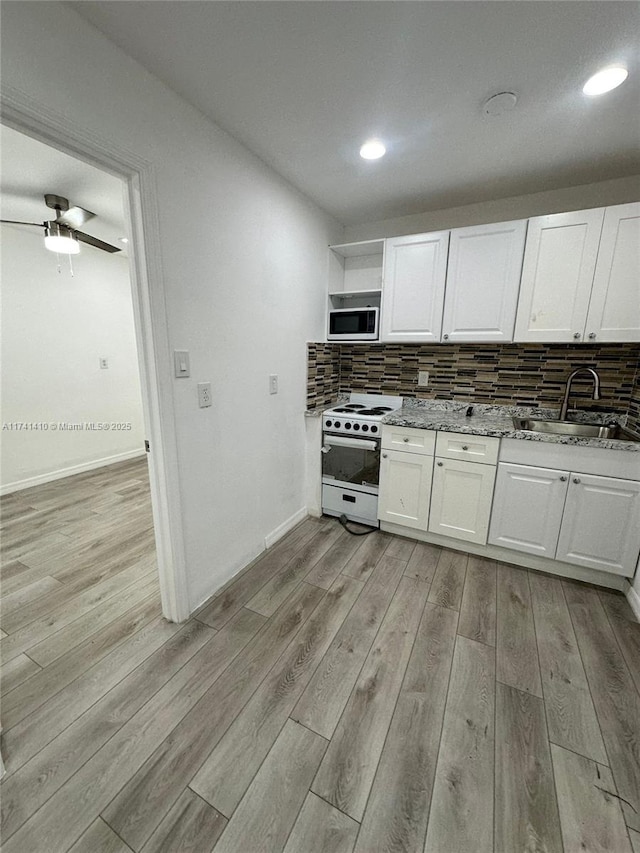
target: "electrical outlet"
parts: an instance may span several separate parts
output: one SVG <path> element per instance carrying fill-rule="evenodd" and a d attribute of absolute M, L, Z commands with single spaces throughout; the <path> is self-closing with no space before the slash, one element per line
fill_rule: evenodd
<path fill-rule="evenodd" d="M 427 387 L 429 382 L 429 371 L 418 371 L 418 387 Z"/>
<path fill-rule="evenodd" d="M 108 363 L 108 359 L 105 357 L 100 357 L 99 359 L 99 363 L 100 369 L 108 369 L 109 365 Z"/>
<path fill-rule="evenodd" d="M 200 408 L 210 407 L 212 405 L 211 382 L 202 382 L 197 384 L 198 396 L 198 403 Z"/>
<path fill-rule="evenodd" d="M 273 395 L 278 393 L 278 375 L 273 374 L 269 376 L 269 393 Z"/>

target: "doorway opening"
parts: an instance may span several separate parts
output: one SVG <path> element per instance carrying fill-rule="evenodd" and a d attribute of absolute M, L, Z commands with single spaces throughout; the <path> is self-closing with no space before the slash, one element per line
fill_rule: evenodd
<path fill-rule="evenodd" d="M 114 594 L 131 606 L 149 597 L 161 598 L 163 616 L 172 621 L 184 621 L 188 611 L 175 490 L 171 501 L 167 465 L 176 461 L 161 418 L 158 370 L 143 241 L 139 170 L 101 156 L 108 169 L 99 168 L 91 145 L 82 159 L 65 145 L 64 133 L 23 128 L 15 109 L 11 126 L 1 125 L 3 143 L 2 218 L 23 221 L 53 220 L 56 214 L 45 206 L 44 193 L 70 196 L 70 203 L 98 213 L 83 229 L 121 250 L 117 253 L 104 252 L 91 245 L 82 246 L 82 255 L 57 255 L 44 249 L 43 231 L 18 225 L 3 225 L 3 323 L 5 327 L 3 368 L 2 499 L 6 575 L 4 612 L 15 615 L 5 625 L 23 633 L 7 647 L 46 641 L 37 631 L 50 633 L 38 620 L 48 620 L 47 601 L 61 608 L 55 633 L 83 618 L 89 635 L 118 610 Z M 23 656 L 12 668 L 16 679 L 40 666 L 24 649 L 11 658 Z M 65 602 L 61 587 L 71 583 L 74 602 Z M 150 437 L 152 454 L 145 454 L 145 439 Z M 112 609 L 94 621 L 103 605 Z"/>

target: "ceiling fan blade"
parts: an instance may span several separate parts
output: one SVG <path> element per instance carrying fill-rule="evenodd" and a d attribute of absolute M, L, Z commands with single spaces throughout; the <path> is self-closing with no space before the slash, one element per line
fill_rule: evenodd
<path fill-rule="evenodd" d="M 96 216 L 96 214 L 78 206 L 74 206 L 64 211 L 59 212 L 56 218 L 57 222 L 75 230 L 83 226 L 88 221 Z"/>
<path fill-rule="evenodd" d="M 44 227 L 42 222 L 38 223 L 19 221 L 12 220 L 0 219 L 0 223 L 9 224 L 18 224 L 22 225 L 33 226 L 42 228 Z"/>
<path fill-rule="evenodd" d="M 79 231 L 73 231 L 79 241 L 86 244 L 110 253 L 120 252 L 121 249 L 90 235 Z"/>

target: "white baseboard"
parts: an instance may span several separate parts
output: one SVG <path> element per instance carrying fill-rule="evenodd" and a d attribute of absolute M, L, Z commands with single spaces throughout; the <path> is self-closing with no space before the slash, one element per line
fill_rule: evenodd
<path fill-rule="evenodd" d="M 114 464 L 145 455 L 144 448 L 134 450 L 69 467 L 4 485 L 0 489 L 0 496 L 71 476 L 80 473 Z"/>
<path fill-rule="evenodd" d="M 384 531 L 453 549 L 528 568 L 536 569 L 552 574 L 622 591 L 627 587 L 628 579 L 620 575 L 578 566 L 493 545 L 483 545 L 454 539 L 443 535 L 412 529 L 393 523 L 381 522 L 380 528 Z"/>
<path fill-rule="evenodd" d="M 295 513 L 288 519 L 276 528 L 269 534 L 265 538 L 265 548 L 269 548 L 273 545 L 308 515 L 307 508 L 303 507 Z"/>
<path fill-rule="evenodd" d="M 633 611 L 635 615 L 640 623 L 640 595 L 630 584 L 626 592 L 626 596 Z"/>

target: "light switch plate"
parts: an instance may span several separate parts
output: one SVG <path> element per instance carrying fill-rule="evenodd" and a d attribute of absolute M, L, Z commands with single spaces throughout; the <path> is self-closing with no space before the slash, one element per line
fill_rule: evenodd
<path fill-rule="evenodd" d="M 189 351 L 174 350 L 174 374 L 176 378 L 186 378 L 190 377 L 190 366 Z"/>
<path fill-rule="evenodd" d="M 278 393 L 278 375 L 274 374 L 269 375 L 269 393 L 273 395 Z"/>

